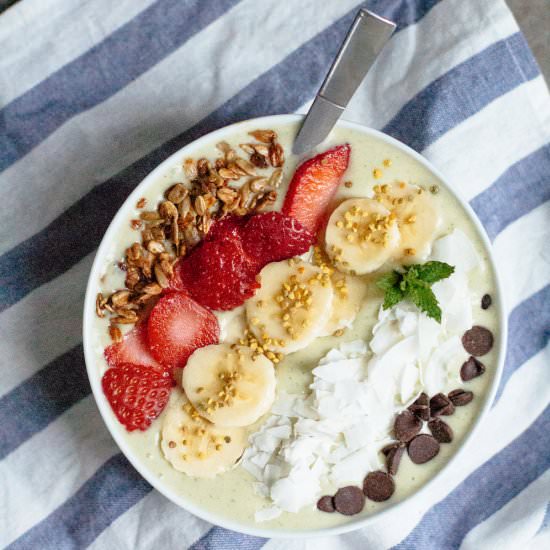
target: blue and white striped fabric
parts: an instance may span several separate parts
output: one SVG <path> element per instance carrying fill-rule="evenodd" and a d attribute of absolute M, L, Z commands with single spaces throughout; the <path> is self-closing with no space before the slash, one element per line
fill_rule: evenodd
<path fill-rule="evenodd" d="M 547 438 L 550 432 L 550 346 L 550 99 L 540 71 L 503 0 L 338 0 L 261 0 L 22 0 L 0 16 L 0 345 L 0 545 L 20 549 L 143 549 L 156 548 L 235 549 L 370 548 L 475 549 L 550 548 L 550 450 Z M 348 109 L 345 117 L 383 130 L 424 154 L 444 172 L 474 207 L 493 241 L 509 307 L 509 350 L 499 396 L 462 460 L 436 482 L 431 491 L 368 528 L 342 536 L 307 541 L 269 540 L 241 535 L 212 526 L 170 503 L 141 479 L 118 450 L 98 415 L 85 373 L 81 341 L 81 318 L 84 289 L 94 252 L 112 216 L 132 188 L 162 159 L 199 136 L 231 122 L 264 114 L 305 111 L 358 8 L 363 5 L 398 22 L 398 30 Z"/>

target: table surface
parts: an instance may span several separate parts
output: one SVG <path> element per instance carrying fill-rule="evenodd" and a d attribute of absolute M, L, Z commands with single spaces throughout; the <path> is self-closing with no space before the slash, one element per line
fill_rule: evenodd
<path fill-rule="evenodd" d="M 506 0 L 508 5 L 512 11 L 535 56 L 547 83 L 550 83 L 550 0 Z"/>

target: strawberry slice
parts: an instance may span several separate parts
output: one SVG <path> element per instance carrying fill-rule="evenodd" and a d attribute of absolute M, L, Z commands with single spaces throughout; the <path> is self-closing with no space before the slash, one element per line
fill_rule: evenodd
<path fill-rule="evenodd" d="M 137 325 L 129 332 L 125 336 L 122 342 L 110 345 L 105 349 L 104 354 L 107 361 L 110 367 L 117 367 L 125 363 L 130 363 L 150 367 L 158 371 L 166 371 L 165 367 L 158 362 L 151 354 L 147 340 L 147 326 L 144 322 Z"/>
<path fill-rule="evenodd" d="M 252 296 L 259 285 L 256 279 L 256 275 L 259 270 L 256 264 L 250 261 L 244 252 L 240 240 L 229 236 L 219 240 L 203 242 L 198 246 L 186 257 L 178 262 L 175 267 L 174 276 L 171 282 L 171 287 L 186 292 L 195 300 L 202 305 L 217 310 L 230 310 L 240 305 L 247 299 Z"/>
<path fill-rule="evenodd" d="M 239 240 L 240 238 L 242 228 L 250 217 L 251 216 L 245 216 L 227 215 L 215 222 L 206 236 L 205 240 L 209 241 L 230 240 Z"/>
<path fill-rule="evenodd" d="M 124 425 L 128 431 L 139 430 L 143 431 L 147 429 L 155 418 L 162 412 L 168 401 L 171 389 L 176 384 L 167 372 L 163 374 L 143 365 L 127 363 L 121 363 L 117 367 L 107 370 L 102 379 L 102 385 L 104 393 L 120 423 Z"/>
<path fill-rule="evenodd" d="M 211 312 L 201 306 L 186 294 L 176 292 L 164 296 L 160 299 L 152 310 L 147 324 L 149 346 L 154 357 L 165 366 L 184 368 L 189 356 L 197 349 L 206 345 L 218 343 L 219 337 L 219 328 L 217 319 Z"/>
<path fill-rule="evenodd" d="M 251 217 L 241 229 L 244 251 L 250 258 L 254 258 L 261 268 L 269 263 L 286 259 L 305 253 L 315 241 L 315 236 L 298 221 L 279 212 L 266 212 Z"/>
<path fill-rule="evenodd" d="M 349 144 L 345 144 L 333 148 L 312 158 L 298 167 L 289 186 L 282 209 L 283 213 L 296 219 L 312 233 L 317 234 L 324 221 L 326 211 L 340 183 L 349 163 L 351 148 Z"/>
<path fill-rule="evenodd" d="M 217 310 L 229 310 L 239 306 L 247 299 L 251 297 L 259 286 L 256 276 L 267 263 L 286 259 L 306 252 L 316 238 L 296 220 L 278 212 L 268 212 L 245 217 L 228 216 L 215 223 L 206 240 L 200 244 L 186 257 L 179 260 L 175 265 L 173 277 L 170 282 L 170 289 L 185 292 L 202 305 Z"/>

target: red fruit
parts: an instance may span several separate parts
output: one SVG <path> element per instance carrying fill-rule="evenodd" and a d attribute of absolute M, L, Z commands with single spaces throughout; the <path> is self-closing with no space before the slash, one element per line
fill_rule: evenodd
<path fill-rule="evenodd" d="M 300 222 L 279 212 L 266 212 L 251 217 L 241 229 L 244 250 L 247 255 L 252 258 L 262 267 L 271 262 L 283 260 L 302 254 L 308 250 L 315 240 L 315 235 L 302 226 Z"/>
<path fill-rule="evenodd" d="M 153 370 L 148 366 L 126 363 L 121 363 L 117 367 L 107 370 L 102 379 L 102 385 L 104 393 L 120 423 L 124 425 L 128 431 L 139 430 L 143 431 L 147 429 L 155 418 L 162 412 L 168 401 L 171 389 L 176 383 L 166 372 L 163 374 Z"/>
<path fill-rule="evenodd" d="M 185 291 L 194 299 L 202 305 L 217 310 L 230 310 L 240 305 L 254 294 L 255 289 L 259 287 L 256 277 L 259 268 L 248 259 L 242 248 L 240 240 L 228 237 L 227 240 L 206 241 L 197 246 L 190 254 L 176 265 L 172 287 Z"/>
<path fill-rule="evenodd" d="M 166 366 L 183 368 L 189 356 L 197 349 L 204 346 L 217 343 L 219 338 L 219 326 L 215 316 L 184 293 L 171 293 L 162 297 L 151 311 L 148 322 L 148 339 L 151 352 L 158 361 Z"/>
<path fill-rule="evenodd" d="M 249 216 L 243 216 L 227 215 L 214 223 L 207 234 L 205 240 L 209 241 L 222 240 L 239 240 L 241 228 L 242 228 L 249 218 Z"/>
<path fill-rule="evenodd" d="M 166 371 L 165 367 L 160 364 L 151 354 L 147 340 L 147 325 L 143 323 L 134 327 L 131 331 L 127 333 L 122 342 L 110 345 L 105 349 L 104 354 L 107 361 L 110 367 L 117 367 L 124 363 L 129 363 L 151 367 L 159 371 Z"/>
<path fill-rule="evenodd" d="M 333 148 L 312 158 L 298 167 L 289 186 L 282 209 L 283 213 L 296 219 L 311 232 L 317 234 L 324 221 L 326 211 L 348 166 L 351 149 L 349 144 L 345 144 Z"/>

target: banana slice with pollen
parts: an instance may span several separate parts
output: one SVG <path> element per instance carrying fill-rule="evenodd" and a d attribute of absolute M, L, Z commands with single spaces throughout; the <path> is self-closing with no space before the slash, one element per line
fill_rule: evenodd
<path fill-rule="evenodd" d="M 330 281 L 330 275 L 320 268 L 298 259 L 293 259 L 269 264 L 260 271 L 261 286 L 253 298 L 249 299 L 246 304 L 246 311 L 250 329 L 269 349 L 287 354 L 303 348 L 321 334 L 329 316 L 334 293 Z"/>
<path fill-rule="evenodd" d="M 321 336 L 325 336 L 334 335 L 336 332 L 351 326 L 360 309 L 367 294 L 367 283 L 360 277 L 342 273 L 334 268 L 325 252 L 320 247 L 315 246 L 313 250 L 313 255 L 312 260 L 315 265 L 321 268 L 325 273 L 329 274 L 334 293 L 330 316 L 324 327 Z"/>
<path fill-rule="evenodd" d="M 441 223 L 441 218 L 431 195 L 420 187 L 402 182 L 374 186 L 375 199 L 395 214 L 401 234 L 401 242 L 399 247 L 396 251 L 395 257 L 407 261 L 413 262 L 426 259 L 431 251 L 431 247 Z"/>
<path fill-rule="evenodd" d="M 358 198 L 346 200 L 339 205 L 330 216 L 325 235 L 326 249 L 327 253 L 338 269 L 347 273 L 365 274 L 379 269 L 397 251 L 400 240 L 400 234 L 395 214 L 375 200 Z"/>
<path fill-rule="evenodd" d="M 217 426 L 202 418 L 182 392 L 170 405 L 164 417 L 161 434 L 161 449 L 165 457 L 175 469 L 193 477 L 213 477 L 233 467 L 242 454 L 247 442 L 247 434 L 243 428 L 224 428 Z"/>
<path fill-rule="evenodd" d="M 336 332 L 350 327 L 355 319 L 360 310 L 367 293 L 367 284 L 361 278 L 336 271 L 331 277 L 331 279 L 334 289 L 334 295 L 333 304 L 330 317 L 323 330 L 323 335 L 332 335 Z"/>
<path fill-rule="evenodd" d="M 191 355 L 182 374 L 182 386 L 188 398 L 201 415 L 220 427 L 237 426 L 246 426 L 253 423 L 270 409 L 275 397 L 276 381 L 273 363 L 263 355 L 257 355 L 249 348 L 241 346 L 232 347 L 226 344 L 218 344 L 204 347 L 197 350 Z"/>

